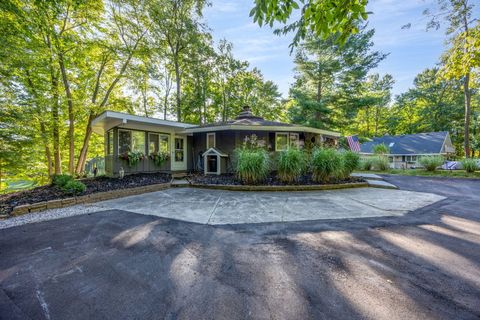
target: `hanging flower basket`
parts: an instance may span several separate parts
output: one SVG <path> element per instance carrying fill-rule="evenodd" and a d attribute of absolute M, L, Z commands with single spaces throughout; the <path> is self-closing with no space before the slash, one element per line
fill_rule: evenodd
<path fill-rule="evenodd" d="M 127 163 L 129 167 L 133 167 L 139 163 L 140 161 L 145 159 L 145 155 L 141 152 L 127 152 L 120 155 L 119 158 L 127 162 Z"/>
<path fill-rule="evenodd" d="M 170 157 L 168 152 L 164 151 L 158 151 L 160 152 L 155 152 L 150 154 L 150 159 L 152 159 L 156 166 L 161 167 L 169 158 Z"/>

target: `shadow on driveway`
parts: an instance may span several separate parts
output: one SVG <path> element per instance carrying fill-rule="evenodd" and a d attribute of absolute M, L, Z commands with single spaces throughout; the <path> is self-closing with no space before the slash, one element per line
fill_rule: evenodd
<path fill-rule="evenodd" d="M 439 187 L 447 199 L 401 217 L 392 217 L 265 224 L 210 226 L 114 210 L 0 230 L 0 317 L 7 319 L 133 319 L 342 319 L 359 318 L 392 319 L 472 319 L 480 317 L 480 232 L 479 197 L 475 195 L 461 197 L 462 181 L 454 181 L 457 187 L 448 192 Z M 480 186 L 470 186 L 478 194 Z"/>

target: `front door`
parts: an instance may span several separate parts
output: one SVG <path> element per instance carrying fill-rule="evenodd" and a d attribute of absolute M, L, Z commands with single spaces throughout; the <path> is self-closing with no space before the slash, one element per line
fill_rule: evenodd
<path fill-rule="evenodd" d="M 174 147 L 172 153 L 172 171 L 183 171 L 187 170 L 187 154 L 186 137 L 180 136 L 175 136 L 174 139 Z"/>

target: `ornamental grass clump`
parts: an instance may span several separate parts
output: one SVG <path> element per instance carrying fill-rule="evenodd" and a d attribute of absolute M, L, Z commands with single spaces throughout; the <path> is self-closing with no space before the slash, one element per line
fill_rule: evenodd
<path fill-rule="evenodd" d="M 305 169 L 306 163 L 306 159 L 305 155 L 303 151 L 296 148 L 292 148 L 281 152 L 277 158 L 277 162 L 278 178 L 283 182 L 288 183 L 297 182 L 301 176 Z"/>
<path fill-rule="evenodd" d="M 373 161 L 372 157 L 368 157 L 360 160 L 358 168 L 361 170 L 369 171 L 373 169 Z"/>
<path fill-rule="evenodd" d="M 419 163 L 428 171 L 434 172 L 432 171 L 434 171 L 445 162 L 444 157 L 440 156 L 423 156 L 419 159 Z"/>
<path fill-rule="evenodd" d="M 331 179 L 341 176 L 343 171 L 343 160 L 341 155 L 336 150 L 329 148 L 321 148 L 313 151 L 311 162 L 312 175 L 312 179 L 317 182 L 322 182 L 326 183 Z"/>
<path fill-rule="evenodd" d="M 343 170 L 342 174 L 343 178 L 348 178 L 353 171 L 358 168 L 358 167 L 360 163 L 360 156 L 355 152 L 351 151 L 347 151 L 343 153 L 342 152 L 343 164 Z"/>
<path fill-rule="evenodd" d="M 463 169 L 468 173 L 472 173 L 479 169 L 478 160 L 479 159 L 466 158 L 468 159 L 463 159 L 461 162 Z"/>
<path fill-rule="evenodd" d="M 372 164 L 372 169 L 375 170 L 380 171 L 384 171 L 388 170 L 390 165 L 389 162 L 388 158 L 385 156 L 376 156 L 371 158 Z"/>
<path fill-rule="evenodd" d="M 264 180 L 267 176 L 270 170 L 270 160 L 268 152 L 261 146 L 264 144 L 257 140 L 256 134 L 246 138 L 242 147 L 235 149 L 236 162 L 235 169 L 237 177 L 245 184 L 256 184 Z"/>

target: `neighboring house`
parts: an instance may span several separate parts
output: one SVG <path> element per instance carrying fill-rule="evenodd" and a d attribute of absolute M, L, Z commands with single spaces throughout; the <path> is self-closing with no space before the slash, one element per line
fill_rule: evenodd
<path fill-rule="evenodd" d="M 404 169 L 418 167 L 422 166 L 418 162 L 419 158 L 423 156 L 441 155 L 445 156 L 455 152 L 455 149 L 452 143 L 448 132 L 431 132 L 429 133 L 424 133 L 394 136 L 387 135 L 382 137 L 376 137 L 371 141 L 361 144 L 360 154 L 368 156 L 369 155 L 373 155 L 373 146 L 384 143 L 389 148 L 390 152 L 388 156 L 391 168 Z"/>
<path fill-rule="evenodd" d="M 105 136 L 105 171 L 108 176 L 117 176 L 121 167 L 126 173 L 149 172 L 176 172 L 199 171 L 209 174 L 219 174 L 231 171 L 232 158 L 234 149 L 242 146 L 246 137 L 255 134 L 260 142 L 264 144 L 270 152 L 276 152 L 288 149 L 291 146 L 334 145 L 338 144 L 339 133 L 298 125 L 265 120 L 260 117 L 253 115 L 248 107 L 244 107 L 243 111 L 233 120 L 205 125 L 196 125 L 139 116 L 110 111 L 105 111 L 92 122 L 93 132 Z M 147 156 L 143 159 L 134 167 L 130 167 L 119 156 L 130 151 L 141 152 Z M 156 166 L 153 160 L 149 159 L 148 155 L 159 151 L 168 152 L 171 157 L 160 167 Z"/>

